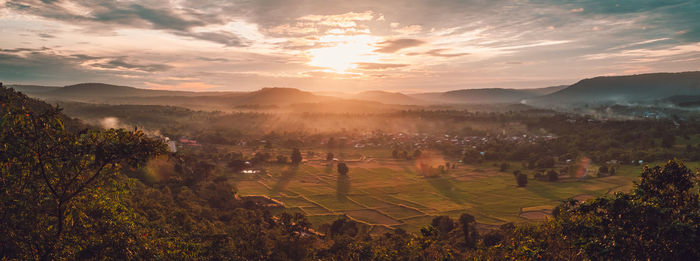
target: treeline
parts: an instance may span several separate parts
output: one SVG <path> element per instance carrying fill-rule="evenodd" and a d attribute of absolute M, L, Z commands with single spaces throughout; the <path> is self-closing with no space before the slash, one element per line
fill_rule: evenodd
<path fill-rule="evenodd" d="M 460 151 L 461 147 L 448 144 L 443 144 L 436 147 L 446 154 L 456 158 L 462 159 L 466 162 L 476 162 L 481 160 L 500 161 L 522 161 L 529 165 L 541 165 L 543 161 L 575 159 L 585 156 L 600 164 L 613 160 L 623 164 L 629 164 L 640 161 L 647 162 L 658 161 L 676 157 L 691 161 L 700 161 L 700 144 L 691 144 L 691 137 L 700 134 L 700 124 L 690 121 L 658 120 L 616 120 L 602 121 L 583 116 L 567 115 L 556 115 L 556 116 L 526 119 L 522 121 L 531 131 L 546 130 L 553 137 L 532 139 L 523 138 L 519 141 L 510 140 L 506 137 L 494 135 L 488 137 L 488 141 Z"/>

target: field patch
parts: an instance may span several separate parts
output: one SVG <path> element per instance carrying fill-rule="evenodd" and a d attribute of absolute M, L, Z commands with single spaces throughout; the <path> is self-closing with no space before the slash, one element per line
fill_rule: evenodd
<path fill-rule="evenodd" d="M 400 224 L 400 222 L 390 217 L 375 210 L 367 209 L 362 209 L 358 210 L 351 210 L 344 212 L 353 218 L 370 224 L 377 225 L 386 225 L 391 226 Z"/>
<path fill-rule="evenodd" d="M 369 208 L 381 208 L 394 206 L 393 204 L 380 200 L 373 196 L 369 195 L 361 194 L 363 195 L 354 195 L 350 196 L 350 199 L 354 200 L 356 202 Z"/>
<path fill-rule="evenodd" d="M 411 208 L 404 205 L 397 205 L 395 206 L 380 208 L 379 210 L 394 218 L 401 220 L 403 219 L 415 217 L 424 215 L 426 214 L 414 208 Z"/>

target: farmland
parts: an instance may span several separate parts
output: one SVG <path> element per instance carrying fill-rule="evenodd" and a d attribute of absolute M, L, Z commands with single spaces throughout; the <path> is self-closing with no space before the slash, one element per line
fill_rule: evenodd
<path fill-rule="evenodd" d="M 287 210 L 304 213 L 315 226 L 329 222 L 344 214 L 354 220 L 370 225 L 375 229 L 390 228 L 402 228 L 409 231 L 416 231 L 427 224 L 435 216 L 444 215 L 456 217 L 465 212 L 475 216 L 480 224 L 497 225 L 509 222 L 522 222 L 542 220 L 564 199 L 571 198 L 582 200 L 616 191 L 628 191 L 639 176 L 641 166 L 622 166 L 616 175 L 602 178 L 592 177 L 581 179 L 563 177 L 556 182 L 534 180 L 531 175 L 527 187 L 518 187 L 511 171 L 500 171 L 497 164 L 486 162 L 479 164 L 459 164 L 444 174 L 433 177 L 424 177 L 414 161 L 370 157 L 363 160 L 345 160 L 351 171 L 347 176 L 340 175 L 323 160 L 313 159 L 300 166 L 280 165 L 268 166 L 266 174 L 234 179 L 240 196 L 263 195 L 282 202 Z M 512 165 L 520 164 L 513 161 Z M 386 154 L 374 152 L 379 155 Z"/>

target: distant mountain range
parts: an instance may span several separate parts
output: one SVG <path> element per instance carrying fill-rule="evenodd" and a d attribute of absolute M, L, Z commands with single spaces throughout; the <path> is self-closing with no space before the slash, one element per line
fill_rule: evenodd
<path fill-rule="evenodd" d="M 620 104 L 651 103 L 674 96 L 700 95 L 700 71 L 693 72 L 671 73 L 658 73 L 622 76 L 614 76 L 598 77 L 582 80 L 568 87 L 553 93 L 533 98 L 527 99 L 525 103 L 533 105 L 573 105 L 596 104 Z"/>
<path fill-rule="evenodd" d="M 434 103 L 448 103 L 459 104 L 463 103 L 472 104 L 516 103 L 518 103 L 525 99 L 531 98 L 555 92 L 568 87 L 565 85 L 557 86 L 543 88 L 529 89 L 509 89 L 497 88 L 475 89 L 467 89 L 433 93 L 423 93 L 410 95 L 413 97 L 433 102 Z"/>
<path fill-rule="evenodd" d="M 366 91 L 350 96 L 350 97 L 354 99 L 360 100 L 373 101 L 388 104 L 413 105 L 423 105 L 431 103 L 426 100 L 414 97 L 401 93 L 397 92 L 377 91 Z"/>
<path fill-rule="evenodd" d="M 85 83 L 62 87 L 27 85 L 12 85 L 8 86 L 35 97 L 49 101 L 66 101 L 113 104 L 137 104 L 170 105 L 201 109 L 216 109 L 227 110 L 244 107 L 248 108 L 258 106 L 278 108 L 298 104 L 316 104 L 335 103 L 335 107 L 342 106 L 359 106 L 363 104 L 371 108 L 378 108 L 384 105 L 399 106 L 406 106 L 464 104 L 512 104 L 523 103 L 534 106 L 571 106 L 593 104 L 620 104 L 662 102 L 673 104 L 700 104 L 700 71 L 696 72 L 642 74 L 638 75 L 597 77 L 582 80 L 570 86 L 565 85 L 531 89 L 506 89 L 502 88 L 468 89 L 440 92 L 410 94 L 382 91 L 367 91 L 355 94 L 348 94 L 329 92 L 314 93 L 291 88 L 265 88 L 251 92 L 198 92 L 143 89 L 99 83 Z"/>

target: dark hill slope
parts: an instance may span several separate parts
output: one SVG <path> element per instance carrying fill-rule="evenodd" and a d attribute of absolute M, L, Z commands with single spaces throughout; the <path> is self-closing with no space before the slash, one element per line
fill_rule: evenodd
<path fill-rule="evenodd" d="M 680 73 L 658 73 L 624 76 L 598 77 L 582 80 L 560 91 L 547 95 L 531 99 L 528 99 L 528 103 L 539 105 L 611 104 L 647 102 L 680 95 L 700 95 L 700 72 L 684 72 Z"/>
<path fill-rule="evenodd" d="M 386 104 L 409 105 L 417 105 L 429 103 L 426 101 L 418 98 L 412 97 L 402 93 L 396 92 L 379 91 L 375 90 L 376 91 L 367 91 L 356 94 L 352 96 L 352 98 L 360 100 L 380 102 Z"/>

